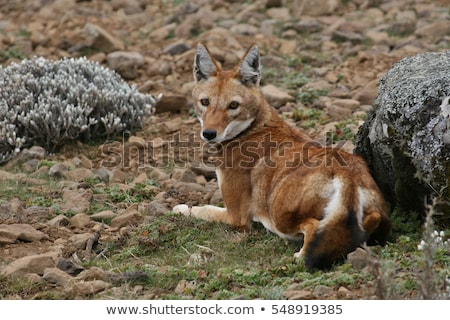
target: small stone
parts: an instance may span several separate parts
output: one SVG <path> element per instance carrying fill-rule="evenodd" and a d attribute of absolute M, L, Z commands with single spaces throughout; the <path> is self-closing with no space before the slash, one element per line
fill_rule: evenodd
<path fill-rule="evenodd" d="M 91 160 L 89 159 L 84 155 L 80 155 L 81 164 L 86 168 L 88 169 L 92 169 L 93 168 L 93 164 Z"/>
<path fill-rule="evenodd" d="M 333 99 L 332 102 L 333 104 L 338 106 L 349 110 L 352 112 L 356 110 L 360 105 L 360 103 L 358 100 L 350 99 Z"/>
<path fill-rule="evenodd" d="M 115 51 L 110 53 L 106 56 L 108 67 L 116 71 L 125 79 L 131 80 L 137 78 L 139 75 L 138 70 L 145 65 L 145 58 L 138 52 Z"/>
<path fill-rule="evenodd" d="M 10 239 L 14 242 L 17 241 L 25 241 L 29 242 L 38 241 L 44 239 L 48 239 L 48 236 L 44 233 L 35 229 L 31 225 L 25 224 L 9 224 L 11 225 L 0 224 L 0 237 Z"/>
<path fill-rule="evenodd" d="M 100 280 L 106 280 L 107 276 L 106 272 L 102 269 L 94 266 L 79 273 L 79 275 L 75 278 L 77 279 L 85 281 Z"/>
<path fill-rule="evenodd" d="M 44 284 L 45 282 L 43 278 L 39 275 L 35 273 L 29 273 L 23 276 L 26 280 L 32 282 L 30 283 L 39 284 Z"/>
<path fill-rule="evenodd" d="M 350 290 L 343 286 L 340 286 L 337 293 L 338 294 L 338 298 L 342 298 L 347 299 L 351 298 L 353 295 L 353 294 Z"/>
<path fill-rule="evenodd" d="M 117 228 L 123 227 L 129 225 L 136 225 L 140 223 L 143 219 L 143 217 L 141 213 L 137 210 L 137 205 L 132 205 L 126 209 L 125 212 L 121 214 L 113 219 L 112 218 L 111 225 L 112 227 Z"/>
<path fill-rule="evenodd" d="M 161 99 L 156 103 L 155 108 L 155 114 L 168 112 L 175 113 L 180 113 L 189 109 L 188 103 L 187 99 L 185 95 L 163 95 Z"/>
<path fill-rule="evenodd" d="M 163 130 L 167 133 L 171 133 L 175 132 L 179 130 L 182 123 L 182 119 L 180 117 L 176 117 L 176 118 L 164 122 L 160 125 Z"/>
<path fill-rule="evenodd" d="M 112 287 L 112 284 L 101 280 L 95 280 L 91 281 L 88 281 L 76 283 L 72 286 L 67 289 L 70 293 L 76 296 L 81 297 L 91 296 L 92 295 L 103 291 Z"/>
<path fill-rule="evenodd" d="M 90 169 L 84 168 L 77 168 L 75 169 L 62 172 L 62 175 L 67 179 L 72 181 L 81 182 L 91 178 L 95 175 L 93 173 Z"/>
<path fill-rule="evenodd" d="M 113 169 L 112 172 L 112 174 L 109 181 L 112 183 L 122 183 L 126 181 L 129 177 L 129 174 L 121 170 L 117 169 Z"/>
<path fill-rule="evenodd" d="M 180 168 L 176 168 L 173 170 L 172 177 L 173 179 L 178 181 L 185 182 L 196 183 L 196 176 L 193 172 L 188 169 Z"/>
<path fill-rule="evenodd" d="M 313 298 L 314 297 L 312 293 L 308 290 L 300 290 L 296 291 L 284 292 L 285 297 L 289 300 L 309 300 Z"/>
<path fill-rule="evenodd" d="M 51 226 L 59 227 L 63 226 L 67 226 L 69 223 L 69 219 L 64 215 L 59 215 L 55 217 L 47 222 L 48 225 Z"/>
<path fill-rule="evenodd" d="M 319 298 L 324 298 L 329 297 L 333 294 L 334 290 L 331 288 L 327 286 L 323 285 L 319 285 L 315 287 L 313 291 L 313 295 Z"/>
<path fill-rule="evenodd" d="M 135 186 L 137 184 L 145 184 L 147 182 L 148 178 L 146 173 L 145 172 L 141 172 L 138 176 L 134 178 L 130 185 Z"/>
<path fill-rule="evenodd" d="M 91 219 L 97 221 L 109 220 L 114 218 L 118 215 L 117 214 L 110 210 L 105 210 L 92 214 L 90 217 Z"/>
<path fill-rule="evenodd" d="M 84 28 L 85 32 L 91 37 L 91 46 L 107 53 L 115 51 L 124 50 L 124 44 L 118 39 L 114 37 L 100 26 L 91 23 L 87 23 Z"/>
<path fill-rule="evenodd" d="M 79 213 L 83 212 L 89 208 L 91 200 L 94 192 L 90 189 L 79 189 L 72 190 L 70 189 L 65 189 L 63 192 L 63 203 L 61 203 L 60 207 L 62 211 L 66 211 L 70 210 Z"/>
<path fill-rule="evenodd" d="M 188 281 L 183 279 L 179 282 L 174 290 L 175 293 L 180 294 L 190 294 L 197 286 L 195 282 L 196 281 Z"/>
<path fill-rule="evenodd" d="M 190 45 L 183 42 L 179 42 L 181 43 L 177 43 L 171 44 L 165 47 L 163 51 L 164 54 L 169 54 L 173 56 L 181 54 L 192 49 L 192 48 Z"/>
<path fill-rule="evenodd" d="M 87 243 L 89 240 L 94 238 L 95 237 L 94 234 L 90 233 L 83 233 L 81 234 L 77 234 L 70 237 L 69 240 L 75 248 L 80 249 L 86 249 Z"/>
<path fill-rule="evenodd" d="M 100 168 L 96 170 L 96 174 L 101 181 L 108 182 L 110 181 L 110 179 L 113 175 L 112 171 L 104 167 L 100 167 Z"/>
<path fill-rule="evenodd" d="M 70 275 L 75 276 L 77 275 L 85 269 L 83 267 L 78 265 L 72 261 L 68 259 L 62 258 L 60 258 L 57 263 L 57 268 L 61 269 L 61 270 Z"/>
<path fill-rule="evenodd" d="M 89 224 L 90 222 L 91 224 L 91 217 L 84 213 L 78 213 L 69 219 L 70 224 L 75 227 L 78 228 L 83 228 Z"/>
<path fill-rule="evenodd" d="M 191 163 L 190 170 L 197 175 L 201 175 L 208 179 L 212 179 L 216 178 L 216 169 L 214 165 L 209 165 L 203 162 L 192 164 Z"/>
<path fill-rule="evenodd" d="M 52 268 L 48 268 L 44 269 L 43 278 L 46 281 L 59 286 L 65 286 L 72 278 L 70 275 L 58 268 L 54 267 Z"/>
<path fill-rule="evenodd" d="M 60 177 L 64 177 L 65 172 L 67 172 L 68 168 L 64 163 L 57 163 L 50 168 L 48 172 L 49 176 L 60 178 Z"/>
<path fill-rule="evenodd" d="M 262 92 L 269 104 L 275 108 L 279 108 L 289 102 L 295 101 L 295 98 L 294 98 L 287 93 L 280 89 L 279 89 L 273 85 L 266 85 L 261 88 Z"/>
<path fill-rule="evenodd" d="M 146 211 L 148 215 L 155 215 L 164 214 L 170 211 L 170 208 L 166 205 L 157 200 L 153 200 L 153 201 L 149 203 L 146 207 Z"/>
<path fill-rule="evenodd" d="M 366 265 L 367 267 L 369 257 L 368 256 L 368 252 L 361 248 L 357 248 L 356 250 L 348 254 L 347 257 L 348 262 L 355 268 L 358 269 L 363 269 Z"/>
<path fill-rule="evenodd" d="M 45 254 L 32 255 L 23 257 L 15 260 L 1 270 L 1 273 L 6 276 L 22 276 L 29 273 L 34 273 L 42 275 L 46 268 L 54 267 L 55 263 L 53 259 L 54 253 L 43 253 Z"/>
<path fill-rule="evenodd" d="M 149 170 L 148 174 L 148 178 L 151 179 L 155 180 L 159 182 L 166 181 L 170 178 L 169 174 L 168 174 L 160 169 L 155 167 L 150 167 Z"/>

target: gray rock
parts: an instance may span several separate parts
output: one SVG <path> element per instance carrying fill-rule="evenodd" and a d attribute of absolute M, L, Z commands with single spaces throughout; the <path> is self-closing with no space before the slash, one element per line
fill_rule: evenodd
<path fill-rule="evenodd" d="M 92 199 L 93 193 L 91 189 L 79 189 L 75 190 L 65 189 L 63 192 L 63 202 L 60 207 L 62 211 L 72 210 L 77 213 L 83 212 L 89 208 L 91 199 Z"/>
<path fill-rule="evenodd" d="M 123 9 L 121 10 L 123 10 L 125 14 L 129 15 L 136 14 L 142 12 L 143 9 L 141 8 L 140 1 L 136 0 L 112 0 L 111 3 L 111 7 L 115 10 Z"/>
<path fill-rule="evenodd" d="M 112 174 L 109 181 L 112 183 L 122 183 L 126 181 L 129 177 L 129 174 L 119 169 L 116 168 L 112 170 Z"/>
<path fill-rule="evenodd" d="M 138 71 L 145 63 L 145 58 L 141 54 L 137 52 L 116 51 L 108 54 L 106 58 L 107 59 L 108 67 L 116 71 L 124 78 L 130 80 L 137 78 L 139 74 Z"/>
<path fill-rule="evenodd" d="M 55 267 L 50 267 L 52 268 L 48 268 L 44 269 L 43 278 L 45 280 L 50 283 L 60 286 L 64 286 L 68 284 L 68 283 L 72 278 L 69 274 Z"/>
<path fill-rule="evenodd" d="M 78 297 L 90 296 L 97 293 L 101 292 L 107 289 L 112 287 L 112 284 L 101 280 L 95 280 L 91 281 L 88 281 L 76 283 L 72 286 L 67 288 L 66 291 Z"/>
<path fill-rule="evenodd" d="M 51 167 L 48 172 L 49 176 L 60 178 L 64 176 L 65 172 L 69 171 L 68 170 L 68 168 L 66 164 L 62 163 L 57 163 Z"/>
<path fill-rule="evenodd" d="M 98 212 L 91 215 L 90 214 L 90 218 L 96 221 L 102 221 L 112 219 L 116 217 L 116 213 L 115 213 L 111 210 L 103 210 L 105 211 Z"/>
<path fill-rule="evenodd" d="M 323 285 L 319 285 L 314 288 L 313 293 L 314 296 L 322 299 L 330 296 L 334 293 L 334 290 L 331 288 L 327 286 Z"/>
<path fill-rule="evenodd" d="M 151 202 L 146 206 L 146 211 L 148 215 L 155 215 L 164 214 L 170 211 L 171 209 L 166 205 L 157 200 L 155 200 Z"/>
<path fill-rule="evenodd" d="M 164 95 L 161 99 L 155 106 L 155 113 L 163 113 L 167 112 L 176 113 L 180 113 L 184 111 L 188 111 L 189 109 L 188 102 L 186 96 L 182 95 Z"/>
<path fill-rule="evenodd" d="M 216 178 L 216 175 L 215 166 L 208 164 L 204 162 L 200 162 L 200 163 L 191 164 L 190 168 L 192 172 L 193 172 L 198 175 L 202 175 L 206 177 L 204 178 L 211 179 Z"/>
<path fill-rule="evenodd" d="M 14 159 L 5 165 L 5 169 L 9 170 L 20 164 L 22 164 L 32 160 L 42 160 L 45 156 L 46 152 L 45 149 L 39 146 L 31 146 L 33 147 L 23 149 Z"/>
<path fill-rule="evenodd" d="M 47 222 L 48 225 L 58 227 L 63 226 L 67 226 L 69 223 L 69 219 L 65 216 L 61 214 L 55 217 Z"/>
<path fill-rule="evenodd" d="M 288 102 L 292 102 L 296 99 L 284 91 L 278 88 L 273 85 L 270 84 L 265 86 L 261 87 L 261 90 L 264 96 L 271 105 L 275 108 L 279 108 L 283 106 Z"/>
<path fill-rule="evenodd" d="M 337 42 L 343 42 L 348 41 L 354 44 L 358 44 L 362 42 L 363 40 L 363 38 L 361 34 L 355 32 L 351 32 L 335 31 L 332 35 L 332 39 Z"/>
<path fill-rule="evenodd" d="M 438 211 L 450 213 L 450 89 L 450 51 L 446 52 L 430 52 L 403 59 L 394 65 L 380 81 L 379 91 L 374 108 L 368 115 L 368 119 L 362 126 L 357 135 L 355 152 L 366 159 L 378 184 L 389 202 L 406 210 L 424 211 L 424 202 L 433 196 L 438 202 Z"/>
<path fill-rule="evenodd" d="M 291 291 L 285 291 L 283 295 L 289 300 L 309 300 L 313 298 L 314 298 L 314 296 L 311 292 L 310 290 L 295 290 Z"/>
<path fill-rule="evenodd" d="M 358 269 L 362 269 L 367 266 L 369 260 L 369 256 L 366 250 L 365 250 L 361 248 L 357 248 L 357 249 L 347 255 L 347 259 L 350 264 L 355 268 Z"/>
<path fill-rule="evenodd" d="M 31 225 L 25 224 L 12 224 L 8 225 L 2 224 L 0 226 L 0 237 L 5 238 L 11 239 L 13 242 L 18 241 L 24 241 L 28 242 L 37 241 L 48 238 L 48 236 L 44 233 L 35 229 Z"/>
<path fill-rule="evenodd" d="M 95 24 L 87 23 L 83 29 L 90 38 L 91 46 L 107 53 L 115 51 L 119 51 L 124 49 L 124 44 L 118 39 L 113 36 L 108 32 L 101 27 Z"/>
<path fill-rule="evenodd" d="M 32 255 L 26 256 L 15 260 L 1 270 L 1 273 L 6 276 L 22 276 L 29 273 L 34 273 L 42 275 L 46 268 L 50 268 L 55 266 L 55 263 L 53 259 L 55 253 L 43 253 L 45 254 Z"/>
<path fill-rule="evenodd" d="M 68 274 L 71 275 L 75 276 L 81 273 L 84 269 L 83 267 L 78 265 L 72 261 L 68 259 L 62 258 L 60 258 L 57 263 L 57 268 L 58 268 Z"/>
<path fill-rule="evenodd" d="M 84 233 L 80 234 L 76 234 L 70 237 L 69 240 L 69 241 L 73 246 L 74 247 L 78 249 L 85 249 L 87 244 L 90 239 L 95 239 L 95 235 L 91 233 Z"/>
<path fill-rule="evenodd" d="M 102 181 L 109 182 L 109 181 L 113 174 L 112 171 L 102 166 L 97 171 L 96 169 L 96 174 L 95 176 L 99 178 Z"/>
<path fill-rule="evenodd" d="M 68 180 L 80 182 L 88 179 L 93 178 L 94 174 L 93 173 L 90 169 L 84 168 L 75 168 L 77 169 L 70 170 L 63 172 L 64 178 L 68 179 Z"/>
<path fill-rule="evenodd" d="M 192 48 L 189 44 L 182 42 L 178 43 L 171 44 L 164 48 L 163 53 L 165 54 L 169 54 L 173 56 L 178 55 L 190 50 Z"/>
<path fill-rule="evenodd" d="M 73 226 L 77 228 L 83 228 L 88 225 L 91 221 L 90 216 L 84 213 L 78 213 L 69 219 L 70 224 Z"/>
<path fill-rule="evenodd" d="M 137 205 L 131 205 L 122 213 L 113 219 L 111 221 L 111 225 L 112 227 L 117 228 L 123 227 L 129 225 L 138 225 L 143 220 L 143 216 L 138 210 L 138 209 Z"/>
<path fill-rule="evenodd" d="M 101 280 L 106 280 L 107 276 L 106 272 L 102 269 L 98 267 L 94 266 L 91 267 L 81 272 L 76 278 L 78 280 L 86 281 Z"/>

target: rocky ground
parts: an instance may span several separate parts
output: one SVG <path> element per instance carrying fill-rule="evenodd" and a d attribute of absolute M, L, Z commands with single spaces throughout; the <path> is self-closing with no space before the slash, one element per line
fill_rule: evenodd
<path fill-rule="evenodd" d="M 133 233 L 136 226 L 153 214 L 167 212 L 175 204 L 222 203 L 212 168 L 207 163 L 198 134 L 199 126 L 191 111 L 192 65 L 195 43 L 204 41 L 225 67 L 234 65 L 250 43 L 256 43 L 260 47 L 263 67 L 263 91 L 267 98 L 286 120 L 324 143 L 332 143 L 351 151 L 353 147 L 352 140 L 376 97 L 378 79 L 399 59 L 422 52 L 447 50 L 450 45 L 449 0 L 359 0 L 303 1 L 260 0 L 245 2 L 230 0 L 78 0 L 7 0 L 0 3 L 0 62 L 4 65 L 35 55 L 53 59 L 86 56 L 115 70 L 128 82 L 136 85 L 141 92 L 164 95 L 151 119 L 147 119 L 142 130 L 101 145 L 75 144 L 49 155 L 40 147 L 30 148 L 0 168 L 1 193 L 0 198 L 0 268 L 4 275 L 25 276 L 34 281 L 64 287 L 75 274 L 78 280 L 66 288 L 68 297 L 86 297 L 124 283 L 107 277 L 106 272 L 95 267 L 76 270 L 84 256 L 92 254 L 94 243 L 120 240 Z M 98 204 L 114 198 L 114 202 L 107 211 Z M 0 293 L 0 298 L 22 298 L 17 295 Z M 314 294 L 307 291 L 304 297 L 311 298 Z M 334 297 L 343 297 L 337 290 Z"/>

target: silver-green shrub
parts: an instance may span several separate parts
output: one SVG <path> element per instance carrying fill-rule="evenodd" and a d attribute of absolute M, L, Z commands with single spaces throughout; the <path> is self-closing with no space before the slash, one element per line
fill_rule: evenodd
<path fill-rule="evenodd" d="M 129 85 L 115 72 L 85 58 L 74 58 L 51 61 L 41 57 L 23 61 L 0 69 L 0 163 L 6 162 L 22 149 L 35 145 L 41 146 L 50 152 L 67 143 L 78 140 L 85 141 L 102 141 L 126 130 L 135 130 L 141 127 L 143 119 L 154 112 L 154 107 L 159 97 L 140 93 L 134 85 Z"/>

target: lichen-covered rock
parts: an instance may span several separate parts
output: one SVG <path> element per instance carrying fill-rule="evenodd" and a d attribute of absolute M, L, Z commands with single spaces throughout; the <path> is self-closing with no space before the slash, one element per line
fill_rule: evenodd
<path fill-rule="evenodd" d="M 74 58 L 51 61 L 41 57 L 16 63 L 0 69 L 0 163 L 6 162 L 22 149 L 35 145 L 44 147 L 48 151 L 54 151 L 63 144 L 77 140 L 88 141 L 101 141 L 127 130 L 139 129 L 143 119 L 154 112 L 154 107 L 159 98 L 148 94 L 139 93 L 135 86 L 130 86 L 115 72 L 85 58 Z"/>
<path fill-rule="evenodd" d="M 394 65 L 380 81 L 378 94 L 373 111 L 369 115 L 368 119 L 358 131 L 355 153 L 360 154 L 366 159 L 377 182 L 391 204 L 399 206 L 404 209 L 423 212 L 425 201 L 436 200 L 438 210 L 445 214 L 444 219 L 449 221 L 450 205 L 450 51 L 426 53 L 403 59 Z"/>

